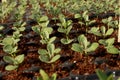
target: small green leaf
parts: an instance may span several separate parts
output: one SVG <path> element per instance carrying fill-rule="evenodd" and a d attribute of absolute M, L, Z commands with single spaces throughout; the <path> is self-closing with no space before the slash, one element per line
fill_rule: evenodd
<path fill-rule="evenodd" d="M 48 43 L 53 43 L 55 41 L 56 37 L 51 37 L 53 38 L 50 38 Z"/>
<path fill-rule="evenodd" d="M 11 54 L 13 51 L 13 47 L 10 45 L 7 45 L 3 46 L 3 49 L 6 53 Z"/>
<path fill-rule="evenodd" d="M 109 45 L 113 45 L 114 43 L 115 38 L 110 38 L 106 40 L 106 43 Z"/>
<path fill-rule="evenodd" d="M 74 40 L 72 39 L 68 39 L 62 38 L 61 41 L 62 44 L 68 44 L 72 42 Z"/>
<path fill-rule="evenodd" d="M 54 44 L 48 44 L 47 47 L 48 52 L 52 55 L 54 52 L 55 47 Z"/>
<path fill-rule="evenodd" d="M 44 55 L 48 53 L 45 49 L 40 49 L 39 48 L 38 53 Z"/>
<path fill-rule="evenodd" d="M 80 18 L 82 16 L 79 14 L 75 14 L 75 18 Z"/>
<path fill-rule="evenodd" d="M 73 45 L 72 43 L 72 48 L 70 48 L 74 51 L 78 52 L 83 53 L 83 48 L 79 45 L 81 44 L 74 43 Z"/>
<path fill-rule="evenodd" d="M 101 39 L 98 41 L 98 42 L 103 45 L 106 46 L 107 46 L 107 44 L 105 40 Z"/>
<path fill-rule="evenodd" d="M 112 34 L 114 30 L 115 29 L 110 28 L 112 29 L 108 29 L 105 35 L 107 36 Z"/>
<path fill-rule="evenodd" d="M 108 46 L 107 48 L 107 52 L 113 54 L 119 54 L 119 51 L 116 47 L 112 46 Z"/>
<path fill-rule="evenodd" d="M 60 55 L 55 55 L 50 61 L 50 62 L 47 63 L 52 63 L 56 61 L 60 58 Z"/>
<path fill-rule="evenodd" d="M 67 29 L 66 35 L 67 33 L 67 36 L 72 28 L 72 26 L 69 26 Z"/>
<path fill-rule="evenodd" d="M 113 75 L 112 74 L 108 76 L 107 80 L 114 80 Z"/>
<path fill-rule="evenodd" d="M 99 45 L 98 43 L 92 43 L 90 47 L 88 49 L 87 47 L 87 52 L 91 52 L 96 50 Z"/>
<path fill-rule="evenodd" d="M 4 44 L 2 45 L 10 45 L 14 44 L 14 39 L 10 37 L 6 37 L 8 38 L 4 38 L 2 43 Z"/>
<path fill-rule="evenodd" d="M 48 75 L 44 70 L 40 69 L 40 73 L 42 77 L 43 80 L 49 80 L 50 79 Z"/>
<path fill-rule="evenodd" d="M 107 75 L 103 72 L 101 70 L 97 69 L 96 72 L 96 73 L 98 76 L 100 80 L 107 80 Z"/>
<path fill-rule="evenodd" d="M 59 26 L 58 31 L 59 32 L 66 34 L 64 33 L 66 33 L 66 29 L 60 28 Z"/>
<path fill-rule="evenodd" d="M 14 70 L 18 68 L 18 66 L 14 65 L 7 65 L 5 68 L 5 70 L 12 71 L 10 70 Z"/>
<path fill-rule="evenodd" d="M 23 62 L 24 60 L 24 54 L 23 54 L 16 56 L 15 59 L 18 63 L 19 64 Z"/>
<path fill-rule="evenodd" d="M 52 75 L 50 80 L 57 80 L 57 74 L 56 73 L 52 73 L 54 74 Z"/>
<path fill-rule="evenodd" d="M 103 35 L 105 35 L 106 28 L 104 27 L 106 26 L 101 26 L 101 28 L 100 28 Z"/>
<path fill-rule="evenodd" d="M 54 53 L 58 53 L 62 50 L 59 48 L 58 48 L 54 50 Z"/>
<path fill-rule="evenodd" d="M 13 64 L 15 59 L 10 56 L 4 56 L 3 59 L 5 62 Z"/>
<path fill-rule="evenodd" d="M 32 30 L 38 34 L 40 34 L 40 30 L 38 26 L 34 26 L 33 25 Z"/>

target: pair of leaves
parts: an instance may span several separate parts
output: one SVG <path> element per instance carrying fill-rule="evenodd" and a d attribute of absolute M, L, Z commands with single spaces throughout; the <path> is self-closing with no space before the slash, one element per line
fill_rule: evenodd
<path fill-rule="evenodd" d="M 71 49 L 77 52 L 88 54 L 86 53 L 90 52 L 95 51 L 99 45 L 98 43 L 92 43 L 88 42 L 86 37 L 84 35 L 80 35 L 79 37 L 78 35 L 78 42 L 80 43 L 74 43 L 72 44 L 72 48 Z"/>
<path fill-rule="evenodd" d="M 43 70 L 41 69 L 40 71 L 41 77 L 37 77 L 37 80 L 56 80 L 57 78 L 57 74 L 55 73 L 54 72 L 50 78 L 47 73 Z"/>
<path fill-rule="evenodd" d="M 44 62 L 48 63 L 52 63 L 59 59 L 60 57 L 61 56 L 57 53 L 59 53 L 61 49 L 60 48 L 56 48 L 55 50 L 55 45 L 53 44 L 47 44 L 47 50 L 43 49 L 39 49 L 38 52 L 40 54 L 39 59 Z"/>
<path fill-rule="evenodd" d="M 99 43 L 105 46 L 105 47 L 107 51 L 108 52 L 112 54 L 118 54 L 120 51 L 113 45 L 114 43 L 115 38 L 111 38 L 106 40 L 103 39 L 99 40 Z"/>
<path fill-rule="evenodd" d="M 104 26 L 101 26 L 99 30 L 99 27 L 92 27 L 91 30 L 88 31 L 88 33 L 91 33 L 98 36 L 103 36 L 104 37 L 108 36 L 112 34 L 114 30 L 115 29 L 111 28 L 107 30 L 106 29 Z"/>
<path fill-rule="evenodd" d="M 7 70 L 13 70 L 19 67 L 17 66 L 22 63 L 24 60 L 24 54 L 20 55 L 19 55 L 14 58 L 10 56 L 4 56 L 3 59 L 4 61 L 10 64 L 11 64 L 13 65 L 8 65 L 4 68 Z"/>

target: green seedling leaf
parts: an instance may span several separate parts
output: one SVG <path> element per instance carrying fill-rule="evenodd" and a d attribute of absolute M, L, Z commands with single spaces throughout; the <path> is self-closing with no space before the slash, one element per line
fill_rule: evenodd
<path fill-rule="evenodd" d="M 87 52 L 91 52 L 96 50 L 98 48 L 99 44 L 97 43 L 92 43 L 90 47 L 88 49 L 87 47 Z"/>
<path fill-rule="evenodd" d="M 50 38 L 48 44 L 49 42 L 49 44 L 54 42 L 56 38 L 57 37 L 54 37 Z"/>
<path fill-rule="evenodd" d="M 112 46 L 108 46 L 107 48 L 107 52 L 113 54 L 119 54 L 119 51 L 116 47 Z"/>
<path fill-rule="evenodd" d="M 83 47 L 81 47 L 78 43 L 74 43 L 73 45 L 72 43 L 72 48 L 70 48 L 74 51 L 78 52 L 83 53 Z"/>
<path fill-rule="evenodd" d="M 18 63 L 19 64 L 23 62 L 24 60 L 24 54 L 20 55 L 19 55 L 15 57 L 15 59 Z"/>
<path fill-rule="evenodd" d="M 73 17 L 77 18 L 81 18 L 81 15 L 79 14 L 75 14 L 75 16 Z"/>
<path fill-rule="evenodd" d="M 5 45 L 13 45 L 14 43 L 14 39 L 10 37 L 6 37 L 8 38 L 4 38 L 2 44 Z"/>
<path fill-rule="evenodd" d="M 10 45 L 6 45 L 4 46 L 3 47 L 3 51 L 5 51 L 7 53 L 11 54 L 13 51 L 13 47 Z"/>
<path fill-rule="evenodd" d="M 5 70 L 12 71 L 10 70 L 14 70 L 18 68 L 18 66 L 14 65 L 7 65 L 5 68 Z"/>
<path fill-rule="evenodd" d="M 34 26 L 33 25 L 32 30 L 38 34 L 40 34 L 40 30 L 38 26 Z"/>
<path fill-rule="evenodd" d="M 54 53 L 58 53 L 62 50 L 59 48 L 58 48 L 54 50 Z"/>
<path fill-rule="evenodd" d="M 45 28 L 44 28 L 40 31 L 42 31 L 45 32 L 43 31 L 48 32 L 48 34 L 51 34 L 53 30 L 51 27 L 47 27 Z"/>
<path fill-rule="evenodd" d="M 66 32 L 67 36 L 72 28 L 72 26 L 70 26 L 65 30 L 67 30 Z"/>
<path fill-rule="evenodd" d="M 60 55 L 55 55 L 50 61 L 50 62 L 47 63 L 52 63 L 56 61 L 60 58 Z"/>
<path fill-rule="evenodd" d="M 98 36 L 102 36 L 99 30 L 99 27 L 92 27 L 91 30 L 90 30 L 87 32 Z"/>
<path fill-rule="evenodd" d="M 42 53 L 39 57 L 39 59 L 43 62 L 48 63 L 50 59 L 48 55 L 43 55 Z"/>
<path fill-rule="evenodd" d="M 52 75 L 50 80 L 57 80 L 57 74 L 56 73 L 52 73 L 54 74 Z"/>
<path fill-rule="evenodd" d="M 72 42 L 74 40 L 72 39 L 68 39 L 70 40 L 63 38 L 61 40 L 62 45 L 63 44 L 68 44 Z"/>
<path fill-rule="evenodd" d="M 60 28 L 59 26 L 58 30 L 59 31 L 57 32 L 66 33 L 66 29 Z"/>
<path fill-rule="evenodd" d="M 48 75 L 44 70 L 40 69 L 40 70 L 39 74 L 40 73 L 42 77 L 42 80 L 49 80 L 50 79 Z"/>
<path fill-rule="evenodd" d="M 15 59 L 10 56 L 5 56 L 4 55 L 3 60 L 8 63 L 13 64 Z"/>
<path fill-rule="evenodd" d="M 109 28 L 105 35 L 107 36 L 112 34 L 114 30 L 114 29 L 111 28 L 110 30 Z"/>
<path fill-rule="evenodd" d="M 40 49 L 39 48 L 38 53 L 42 55 L 46 55 L 48 52 L 44 49 Z"/>
<path fill-rule="evenodd" d="M 47 47 L 48 52 L 52 55 L 53 55 L 55 47 L 54 44 L 48 44 Z"/>
<path fill-rule="evenodd" d="M 107 80 L 107 75 L 103 72 L 101 70 L 97 69 L 96 72 L 96 73 L 98 76 L 100 80 Z"/>
<path fill-rule="evenodd" d="M 107 46 L 112 45 L 114 44 L 115 38 L 110 38 L 106 40 L 106 43 L 109 45 Z"/>
<path fill-rule="evenodd" d="M 105 35 L 106 30 L 105 26 L 101 26 L 101 28 L 100 28 L 103 35 Z"/>

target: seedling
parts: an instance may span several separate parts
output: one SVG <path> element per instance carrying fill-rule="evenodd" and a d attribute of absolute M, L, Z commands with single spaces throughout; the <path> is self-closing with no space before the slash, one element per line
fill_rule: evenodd
<path fill-rule="evenodd" d="M 62 44 L 68 44 L 72 42 L 73 40 L 74 39 L 69 39 L 69 33 L 72 28 L 72 21 L 70 20 L 65 20 L 65 17 L 63 15 L 59 15 L 59 19 L 61 23 L 56 24 L 59 26 L 58 31 L 59 32 L 64 33 L 66 38 L 62 38 L 61 41 Z"/>
<path fill-rule="evenodd" d="M 111 35 L 113 33 L 114 29 L 112 28 L 108 28 L 110 29 L 106 30 L 105 26 L 101 26 L 100 28 L 98 27 L 92 27 L 91 30 L 90 30 L 87 32 L 93 34 L 97 36 L 102 36 L 104 38 Z"/>
<path fill-rule="evenodd" d="M 14 54 L 18 52 L 17 48 L 18 50 L 17 42 L 20 40 L 17 39 L 16 41 L 13 37 L 9 36 L 5 38 L 2 40 L 1 46 L 2 44 L 3 46 L 3 50 L 7 53 L 14 57 L 15 55 L 16 57 L 16 54 Z"/>
<path fill-rule="evenodd" d="M 118 21 L 117 20 L 113 20 L 113 18 L 111 17 L 109 17 L 105 19 L 102 19 L 102 22 L 105 24 L 107 24 L 109 30 L 109 27 L 118 28 Z"/>
<path fill-rule="evenodd" d="M 78 23 L 82 25 L 80 26 L 85 25 L 86 27 L 86 33 L 87 31 L 87 27 L 92 24 L 96 22 L 96 20 L 90 20 L 89 18 L 88 11 L 85 11 L 81 14 L 83 15 L 77 14 L 75 14 L 75 18 L 79 19 L 79 22 Z"/>
<path fill-rule="evenodd" d="M 104 46 L 108 53 L 113 54 L 119 54 L 120 53 L 120 49 L 119 51 L 114 45 L 113 46 L 115 38 L 108 38 L 110 39 L 105 39 L 107 40 L 103 39 L 99 40 L 99 43 L 103 45 L 104 45 Z"/>
<path fill-rule="evenodd" d="M 52 63 L 56 61 L 60 58 L 60 54 L 57 54 L 62 50 L 60 48 L 56 48 L 55 50 L 55 45 L 53 44 L 47 44 L 47 50 L 45 49 L 39 49 L 38 52 L 40 54 L 39 59 L 43 62 L 48 63 Z"/>
<path fill-rule="evenodd" d="M 78 35 L 78 42 L 80 43 L 74 43 L 72 44 L 72 48 L 70 48 L 74 51 L 79 52 L 82 54 L 88 54 L 88 53 L 96 50 L 99 45 L 99 44 L 95 42 L 93 43 L 89 43 L 91 42 L 87 41 L 87 39 L 84 35 L 80 35 L 79 37 Z"/>
<path fill-rule="evenodd" d="M 51 37 L 50 39 L 50 34 L 52 33 L 53 29 L 50 27 L 44 27 L 46 28 L 42 27 L 41 28 L 38 26 L 33 26 L 32 29 L 33 31 L 40 35 L 41 39 L 40 41 L 42 44 L 46 44 L 53 43 L 55 41 L 56 37 Z"/>
<path fill-rule="evenodd" d="M 114 78 L 112 74 L 108 76 L 105 74 L 106 73 L 98 69 L 96 69 L 96 73 L 100 80 L 114 80 Z"/>
<path fill-rule="evenodd" d="M 19 63 L 20 65 L 24 60 L 24 54 L 20 55 L 19 55 L 13 58 L 14 57 L 8 56 L 4 56 L 3 58 L 5 62 L 9 63 L 10 64 L 6 66 L 5 69 L 5 70 L 9 70 L 9 71 L 17 69 L 19 67 Z"/>
<path fill-rule="evenodd" d="M 54 72 L 50 78 L 48 75 L 44 70 L 40 69 L 39 73 L 41 74 L 41 77 L 37 77 L 37 80 L 57 80 L 57 74 L 55 73 Z"/>

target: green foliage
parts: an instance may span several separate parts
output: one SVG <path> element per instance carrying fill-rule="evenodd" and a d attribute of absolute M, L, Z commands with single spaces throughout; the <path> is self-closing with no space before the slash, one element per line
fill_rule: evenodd
<path fill-rule="evenodd" d="M 46 28 L 42 27 L 44 28 L 39 28 L 39 26 L 33 26 L 32 29 L 33 31 L 40 35 L 41 39 L 40 41 L 42 44 L 46 44 L 53 43 L 55 41 L 56 37 L 54 37 L 54 36 L 50 38 L 50 34 L 52 33 L 53 29 L 50 27 L 44 27 Z"/>
<path fill-rule="evenodd" d="M 10 64 L 6 66 L 5 69 L 6 70 L 14 70 L 18 68 L 19 67 L 19 63 L 20 65 L 24 60 L 24 54 L 20 55 L 19 55 L 14 58 L 10 56 L 4 56 L 3 58 L 5 62 L 9 63 Z"/>
<path fill-rule="evenodd" d="M 99 43 L 103 45 L 104 45 L 104 46 L 106 49 L 108 53 L 115 54 L 119 54 L 120 52 L 114 45 L 113 46 L 115 38 L 108 38 L 110 39 L 105 39 L 107 40 L 103 39 L 99 40 Z"/>
<path fill-rule="evenodd" d="M 111 17 L 109 17 L 105 19 L 102 19 L 102 22 L 105 24 L 107 24 L 109 30 L 109 27 L 116 28 L 118 28 L 118 20 L 113 20 L 113 18 Z"/>
<path fill-rule="evenodd" d="M 1 31 L 5 28 L 3 26 L 0 26 L 0 31 Z M 0 37 L 3 37 L 3 35 L 4 34 L 0 33 Z"/>
<path fill-rule="evenodd" d="M 79 37 L 78 35 L 78 42 L 80 43 L 74 43 L 72 44 L 72 48 L 71 49 L 77 52 L 79 52 L 83 54 L 83 53 L 88 54 L 88 52 L 91 52 L 96 50 L 99 45 L 99 44 L 95 42 L 93 43 L 89 43 L 91 42 L 87 41 L 87 39 L 84 35 L 80 35 Z"/>
<path fill-rule="evenodd" d="M 57 78 L 57 74 L 55 73 L 54 72 L 50 78 L 48 75 L 44 70 L 40 69 L 39 73 L 41 74 L 41 77 L 37 77 L 37 80 L 56 80 Z"/>
<path fill-rule="evenodd" d="M 70 20 L 66 20 L 64 15 L 59 15 L 59 17 L 60 23 L 56 24 L 59 26 L 58 31 L 58 32 L 63 33 L 65 34 L 66 38 L 62 38 L 61 41 L 62 44 L 68 44 L 72 42 L 73 40 L 74 39 L 69 39 L 69 32 L 71 31 L 72 27 L 72 21 Z"/>
<path fill-rule="evenodd" d="M 106 73 L 102 71 L 98 69 L 97 68 L 96 73 L 98 76 L 100 80 L 114 80 L 113 75 L 112 74 L 108 76 L 105 74 Z"/>
<path fill-rule="evenodd" d="M 105 26 L 101 26 L 99 30 L 99 27 L 93 27 L 87 32 L 98 36 L 102 36 L 104 38 L 112 34 L 114 30 L 113 28 L 108 28 L 110 29 L 106 30 Z"/>
<path fill-rule="evenodd" d="M 75 16 L 74 17 L 80 20 L 79 21 L 78 23 L 82 25 L 86 25 L 86 27 L 87 27 L 92 24 L 96 22 L 95 20 L 90 20 L 89 17 L 87 9 L 86 11 L 85 11 L 81 14 L 75 14 Z"/>
<path fill-rule="evenodd" d="M 56 48 L 55 50 L 55 45 L 53 44 L 47 44 L 47 50 L 45 49 L 39 49 L 38 52 L 40 54 L 39 59 L 43 62 L 48 63 L 52 63 L 56 61 L 60 58 L 60 54 L 57 54 L 62 50 L 60 48 Z"/>

